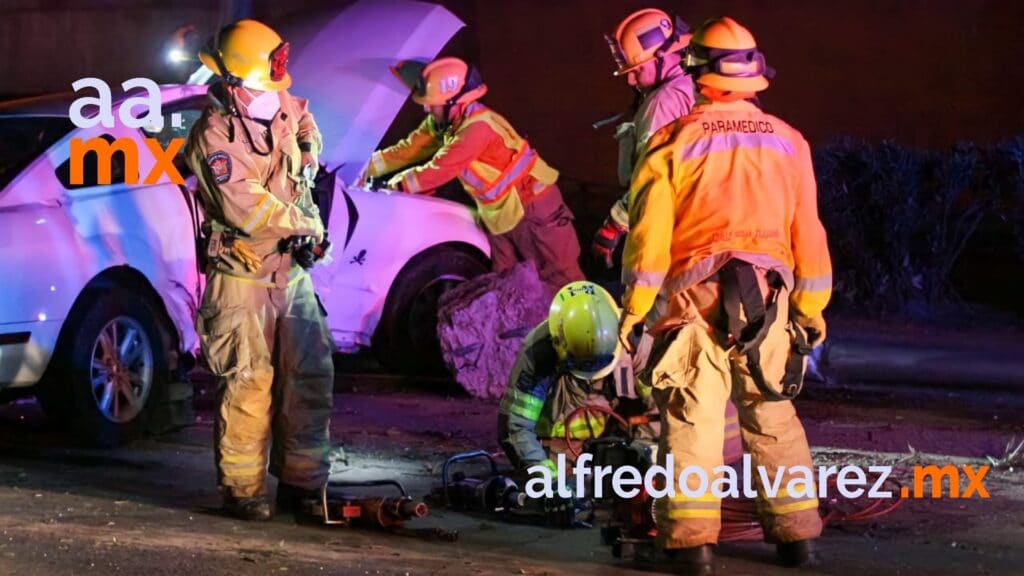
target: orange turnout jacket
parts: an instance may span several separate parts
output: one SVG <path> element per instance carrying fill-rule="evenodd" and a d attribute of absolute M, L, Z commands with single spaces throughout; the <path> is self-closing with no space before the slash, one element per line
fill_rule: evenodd
<path fill-rule="evenodd" d="M 831 295 L 831 267 L 825 231 L 817 214 L 817 193 L 809 146 L 800 133 L 780 119 L 767 114 L 747 101 L 701 103 L 688 115 L 668 125 L 653 136 L 633 178 L 629 194 L 630 231 L 625 246 L 623 280 L 627 287 L 623 307 L 630 313 L 644 315 L 651 310 L 659 293 L 666 297 L 702 281 L 733 257 L 781 272 L 791 290 L 791 302 L 800 315 L 820 316 Z"/>
<path fill-rule="evenodd" d="M 559 174 L 544 162 L 526 141 L 511 126 L 506 119 L 477 101 L 467 105 L 460 120 L 446 131 L 439 133 L 430 115 L 405 140 L 372 154 L 369 169 L 370 176 L 380 176 L 404 169 L 391 181 L 405 192 L 420 193 L 432 190 L 456 178 L 475 201 L 481 219 L 491 234 L 502 234 L 517 226 L 524 213 L 523 205 L 556 181 Z"/>

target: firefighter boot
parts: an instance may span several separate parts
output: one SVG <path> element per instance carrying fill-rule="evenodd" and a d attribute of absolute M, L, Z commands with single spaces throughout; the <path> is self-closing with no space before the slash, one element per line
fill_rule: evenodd
<path fill-rule="evenodd" d="M 777 556 L 781 564 L 792 567 L 805 566 L 812 566 L 816 564 L 817 558 L 815 554 L 812 540 L 797 540 L 797 541 L 781 543 L 776 545 Z"/>
<path fill-rule="evenodd" d="M 637 547 L 634 562 L 635 566 L 640 570 L 661 572 L 685 576 L 705 576 L 714 574 L 712 545 L 704 545 L 686 548 L 672 549 L 661 549 L 652 545 Z"/>
<path fill-rule="evenodd" d="M 224 513 L 232 517 L 248 521 L 269 521 L 272 517 L 271 510 L 269 504 L 263 496 L 239 498 L 229 497 L 225 497 L 223 508 Z"/>

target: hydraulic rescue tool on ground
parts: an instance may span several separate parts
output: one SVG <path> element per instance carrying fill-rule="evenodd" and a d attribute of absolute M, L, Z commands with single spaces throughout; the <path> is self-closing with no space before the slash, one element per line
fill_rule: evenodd
<path fill-rule="evenodd" d="M 442 469 L 442 485 L 434 489 L 428 499 L 432 503 L 438 503 L 448 508 L 468 512 L 481 512 L 499 517 L 503 521 L 544 525 L 563 528 L 590 527 L 593 515 L 592 507 L 588 501 L 573 499 L 554 509 L 546 505 L 543 499 L 530 499 L 516 481 L 499 470 L 497 462 L 491 454 L 481 450 L 454 455 L 446 460 Z M 488 466 L 486 471 L 476 476 L 467 475 L 463 470 L 453 471 L 454 465 L 486 459 Z"/>
<path fill-rule="evenodd" d="M 637 495 L 631 498 L 619 498 L 609 486 L 603 486 L 603 494 L 611 494 L 610 514 L 606 523 L 601 528 L 601 539 L 603 544 L 611 546 L 614 557 L 632 556 L 633 545 L 652 541 L 657 531 L 655 511 L 655 500 L 642 487 Z M 654 461 L 655 446 L 650 440 L 646 440 L 616 436 L 607 436 L 586 441 L 582 451 L 592 454 L 594 467 L 610 466 L 616 469 L 622 466 L 630 466 L 636 468 L 643 476 Z"/>
<path fill-rule="evenodd" d="M 428 507 L 425 503 L 416 501 L 410 496 L 399 482 L 392 480 L 362 481 L 343 481 L 331 480 L 323 486 L 318 496 L 304 499 L 301 504 L 310 515 L 319 518 L 327 525 L 360 526 L 392 530 L 402 528 L 408 520 L 428 516 Z M 353 489 L 375 488 L 389 486 L 397 488 L 398 496 L 362 495 L 352 494 Z"/>
<path fill-rule="evenodd" d="M 495 460 L 489 452 L 479 450 L 455 455 L 446 460 L 442 469 L 442 486 L 435 488 L 430 495 L 430 501 L 436 501 L 449 508 L 466 511 L 480 511 L 497 514 L 524 507 L 527 497 L 510 477 L 501 473 Z M 486 459 L 489 465 L 489 470 L 481 476 L 467 476 L 463 470 L 453 471 L 453 467 L 457 464 L 480 459 Z"/>

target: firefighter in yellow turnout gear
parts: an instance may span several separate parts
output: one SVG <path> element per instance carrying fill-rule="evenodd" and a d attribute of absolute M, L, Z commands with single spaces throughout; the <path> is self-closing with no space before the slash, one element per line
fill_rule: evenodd
<path fill-rule="evenodd" d="M 656 337 L 648 374 L 662 416 L 661 455 L 672 454 L 677 465 L 697 465 L 713 480 L 715 467 L 722 465 L 722 414 L 730 395 L 739 410 L 742 439 L 755 467 L 763 466 L 770 479 L 784 466 L 780 490 L 772 496 L 759 484 L 759 509 L 766 539 L 775 543 L 782 562 L 799 565 L 811 559 L 809 542 L 822 532 L 815 488 L 788 493 L 792 466 L 812 466 L 807 440 L 790 398 L 798 392 L 810 347 L 824 339 L 823 310 L 831 294 L 831 269 L 825 232 L 818 217 L 816 191 L 809 146 L 799 132 L 746 100 L 768 86 L 766 63 L 750 32 L 728 17 L 710 21 L 694 34 L 685 62 L 700 90 L 693 112 L 656 133 L 633 177 L 629 197 L 630 231 L 626 241 L 623 276 L 627 287 L 619 335 L 622 341 L 644 318 Z M 678 490 L 675 497 L 659 500 L 658 548 L 653 555 L 638 555 L 638 563 L 697 575 L 711 572 L 711 544 L 717 543 L 721 522 L 720 502 L 711 494 L 691 498 Z"/>
<path fill-rule="evenodd" d="M 264 492 L 267 467 L 279 480 L 278 507 L 293 504 L 297 498 L 321 487 L 328 478 L 329 425 L 333 386 L 332 343 L 317 303 L 309 273 L 295 262 L 310 263 L 309 252 L 324 239 L 324 229 L 303 174 L 316 169 L 321 137 L 305 101 L 287 94 L 290 78 L 286 70 L 288 46 L 273 30 L 254 20 L 241 20 L 222 30 L 217 45 L 201 53 L 200 58 L 223 82 L 210 90 L 217 102 L 206 109 L 191 131 L 187 149 L 188 161 L 199 182 L 210 240 L 207 282 L 197 322 L 202 350 L 212 372 L 220 378 L 215 431 L 215 454 L 218 480 L 227 513 L 246 520 L 268 520 L 272 514 Z"/>
<path fill-rule="evenodd" d="M 554 289 L 569 282 L 584 279 L 578 263 L 580 248 L 573 224 L 574 216 L 564 202 L 556 183 L 558 172 L 549 166 L 505 118 L 478 101 L 487 91 L 475 70 L 457 58 L 448 57 L 435 60 L 424 67 L 418 62 L 404 62 L 392 71 L 413 89 L 412 99 L 423 106 L 428 115 L 417 129 L 399 143 L 374 153 L 363 177 L 376 177 L 397 172 L 388 183 L 389 188 L 409 193 L 427 193 L 456 178 L 476 204 L 478 216 L 489 238 L 494 272 L 500 272 L 524 261 L 535 262 L 541 280 Z"/>

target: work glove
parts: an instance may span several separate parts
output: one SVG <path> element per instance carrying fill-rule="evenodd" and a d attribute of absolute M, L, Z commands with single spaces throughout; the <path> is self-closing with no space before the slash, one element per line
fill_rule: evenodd
<path fill-rule="evenodd" d="M 293 245 L 291 252 L 293 261 L 306 270 L 312 268 L 315 263 L 316 258 L 314 252 L 315 244 L 311 241 L 306 241 Z"/>
<path fill-rule="evenodd" d="M 285 250 L 291 249 L 293 261 L 303 268 L 307 270 L 311 268 L 319 261 L 327 257 L 331 247 L 331 243 L 328 238 L 328 235 L 325 231 L 323 240 L 319 243 L 314 242 L 310 237 L 303 237 L 293 236 L 289 238 L 289 243 Z"/>
<path fill-rule="evenodd" d="M 628 311 L 624 311 L 620 320 L 619 333 L 619 341 L 625 351 L 632 355 L 637 349 L 633 343 L 633 332 L 635 327 L 643 322 L 644 318 L 643 316 Z"/>
<path fill-rule="evenodd" d="M 632 367 L 634 374 L 640 374 L 647 366 L 648 361 L 653 348 L 654 338 L 649 332 L 644 331 L 639 340 L 631 356 Z"/>
<path fill-rule="evenodd" d="M 249 244 L 242 240 L 236 238 L 232 242 L 230 249 L 232 256 L 244 265 L 246 269 L 249 273 L 257 273 L 262 267 L 262 260 Z"/>
<path fill-rule="evenodd" d="M 804 316 L 798 314 L 794 316 L 794 322 L 807 333 L 808 343 L 812 348 L 819 345 L 825 341 L 827 330 L 826 323 L 822 315 L 810 316 Z"/>
<path fill-rule="evenodd" d="M 621 240 L 628 231 L 612 219 L 608 217 L 597 231 L 593 239 L 591 246 L 591 253 L 597 258 L 602 259 L 606 268 L 611 269 L 613 266 L 613 254 Z"/>
<path fill-rule="evenodd" d="M 323 240 L 313 248 L 313 251 L 317 261 L 319 261 L 329 257 L 331 251 L 332 245 L 328 238 L 329 234 L 328 232 L 324 232 Z"/>

